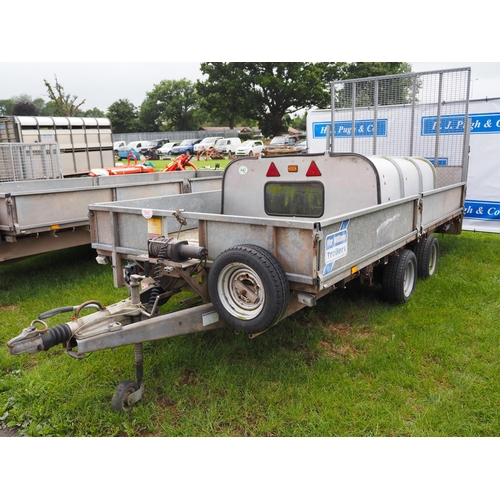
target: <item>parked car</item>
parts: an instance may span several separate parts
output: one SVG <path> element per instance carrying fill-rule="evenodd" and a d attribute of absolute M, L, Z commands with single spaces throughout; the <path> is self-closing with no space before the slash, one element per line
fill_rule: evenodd
<path fill-rule="evenodd" d="M 266 155 L 287 154 L 295 154 L 299 151 L 297 147 L 299 140 L 297 136 L 289 136 L 286 135 L 282 136 L 277 136 L 272 139 L 268 145 L 264 147 L 262 154 Z"/>
<path fill-rule="evenodd" d="M 308 140 L 304 139 L 300 141 L 294 146 L 302 153 L 306 153 L 307 151 L 307 141 Z"/>
<path fill-rule="evenodd" d="M 296 136 L 289 136 L 283 135 L 285 136 L 277 136 L 272 139 L 269 144 L 269 146 L 295 146 L 299 140 Z"/>
<path fill-rule="evenodd" d="M 237 149 L 241 144 L 241 139 L 232 137 L 234 138 L 228 138 L 220 139 L 216 142 L 215 147 L 218 152 L 224 154 L 235 154 Z"/>
<path fill-rule="evenodd" d="M 223 139 L 223 137 L 207 137 L 202 140 L 202 141 L 195 145 L 194 150 L 195 153 L 200 150 L 207 149 L 211 147 L 215 147 L 216 142 L 221 139 Z"/>
<path fill-rule="evenodd" d="M 129 142 L 125 148 L 119 148 L 117 153 L 119 159 L 127 159 L 129 154 L 132 149 L 136 154 L 137 152 L 138 158 L 136 159 L 140 159 L 140 153 L 141 147 L 145 146 L 148 142 L 149 141 L 131 141 L 133 142 Z"/>
<path fill-rule="evenodd" d="M 264 147 L 264 143 L 259 140 L 248 140 L 244 142 L 237 148 L 236 153 L 237 156 L 245 156 L 249 155 L 252 156 L 256 154 L 260 154 Z"/>
<path fill-rule="evenodd" d="M 122 160 L 128 160 L 129 154 L 131 154 L 130 160 L 140 160 L 140 153 L 137 149 L 133 148 L 127 148 L 129 147 L 125 148 L 122 148 L 118 150 L 118 158 Z"/>
<path fill-rule="evenodd" d="M 162 139 L 158 140 L 153 140 L 149 141 L 142 147 L 140 149 L 141 154 L 146 155 L 146 152 L 150 149 L 158 149 L 168 142 L 168 139 Z"/>
<path fill-rule="evenodd" d="M 157 150 L 159 155 L 162 156 L 167 156 L 171 154 L 171 150 L 175 147 L 180 145 L 182 143 L 178 142 L 167 142 Z"/>
<path fill-rule="evenodd" d="M 200 138 L 196 139 L 186 139 L 181 142 L 179 146 L 172 147 L 171 154 L 175 155 L 186 154 L 194 155 L 194 146 L 202 141 L 202 140 L 203 139 Z"/>

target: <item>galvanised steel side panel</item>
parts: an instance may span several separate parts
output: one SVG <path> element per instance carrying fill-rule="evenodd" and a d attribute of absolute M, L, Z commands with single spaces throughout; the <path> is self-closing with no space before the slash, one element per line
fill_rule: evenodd
<path fill-rule="evenodd" d="M 156 197 L 170 195 L 182 194 L 183 190 L 183 181 L 172 181 L 167 183 L 152 183 L 140 185 L 127 185 L 114 188 L 114 193 L 112 201 L 118 201 L 136 199 L 143 199 L 146 197 Z"/>
<path fill-rule="evenodd" d="M 112 212 L 101 210 L 98 211 L 90 209 L 89 213 L 89 217 L 91 232 L 91 239 L 92 247 L 95 248 L 93 243 L 99 243 L 103 248 L 107 247 L 110 252 L 115 244 L 115 238 L 112 231 Z"/>
<path fill-rule="evenodd" d="M 194 193 L 205 191 L 221 190 L 222 184 L 222 176 L 218 177 L 199 178 L 191 180 L 190 183 L 191 192 Z M 220 205 L 217 212 L 218 214 L 220 211 Z"/>
<path fill-rule="evenodd" d="M 173 215 L 173 211 L 180 210 L 202 212 L 206 210 L 216 213 L 220 206 L 220 191 L 208 191 L 194 194 L 190 193 L 152 198 L 129 200 L 111 203 L 89 205 L 90 218 L 92 231 L 92 243 L 94 248 L 110 251 L 115 248 L 133 249 L 135 254 L 143 253 L 147 248 L 147 242 L 153 230 L 165 236 L 175 237 L 181 225 Z M 187 224 L 182 226 L 182 230 L 198 227 L 198 218 L 186 218 Z M 203 213 L 198 215 L 202 217 Z"/>
<path fill-rule="evenodd" d="M 117 196 L 121 199 L 142 198 L 147 194 L 177 194 L 182 193 L 182 180 L 167 183 L 138 186 L 118 187 L 91 187 L 87 189 L 76 189 L 37 194 L 29 193 L 17 195 L 12 199 L 15 219 L 16 233 L 26 233 L 47 230 L 56 225 L 63 226 L 88 224 L 88 204 L 93 203 L 113 202 Z"/>
<path fill-rule="evenodd" d="M 93 188 L 89 190 L 74 190 L 70 192 L 54 192 L 49 195 L 45 194 L 18 195 L 13 199 L 15 212 L 14 217 L 16 234 L 50 230 L 51 226 L 57 225 L 62 226 L 74 224 L 88 224 L 88 205 L 90 201 L 97 202 L 112 201 L 112 191 L 108 189 L 97 189 Z"/>
<path fill-rule="evenodd" d="M 73 189 L 79 189 L 91 187 L 97 185 L 97 178 L 89 177 L 74 177 L 76 178 L 60 179 L 47 179 L 33 180 L 5 182 L 0 183 L 0 192 L 3 193 L 19 194 L 36 193 L 49 193 L 56 191 L 69 191 Z"/>
<path fill-rule="evenodd" d="M 317 233 L 312 222 L 310 229 L 281 227 L 276 227 L 276 245 L 274 253 L 285 271 L 289 277 L 290 281 L 313 284 L 318 276 L 316 272 L 318 253 L 318 242 L 315 237 Z"/>
<path fill-rule="evenodd" d="M 431 191 L 423 194 L 422 199 L 422 230 L 432 227 L 444 222 L 452 216 L 463 213 L 463 205 L 465 184 L 461 183 L 453 186 L 449 186 L 435 191 Z"/>
<path fill-rule="evenodd" d="M 290 275 L 298 275 L 292 281 L 296 280 L 311 284 L 315 274 L 314 226 L 312 222 L 309 229 L 289 227 L 272 226 L 242 222 L 234 220 L 206 220 L 206 232 L 207 238 L 204 244 L 208 250 L 208 260 L 212 261 L 225 250 L 237 245 L 251 244 L 259 246 L 274 254 L 286 273 Z"/>
<path fill-rule="evenodd" d="M 363 267 L 399 248 L 416 237 L 417 231 L 415 226 L 418 197 L 411 197 L 400 201 L 373 207 L 369 210 L 346 214 L 343 220 L 336 220 L 330 223 L 324 222 L 322 226 L 322 240 L 319 247 L 320 253 L 318 272 L 321 282 L 320 289 L 331 285 L 351 274 L 351 269 L 355 266 Z"/>
<path fill-rule="evenodd" d="M 268 231 L 267 226 L 263 225 L 248 223 L 246 225 L 230 219 L 226 221 L 214 220 L 207 220 L 206 225 L 206 240 L 204 244 L 208 250 L 208 260 L 213 261 L 223 251 L 233 246 L 241 244 L 252 244 L 260 246 L 266 249 L 268 248 Z"/>

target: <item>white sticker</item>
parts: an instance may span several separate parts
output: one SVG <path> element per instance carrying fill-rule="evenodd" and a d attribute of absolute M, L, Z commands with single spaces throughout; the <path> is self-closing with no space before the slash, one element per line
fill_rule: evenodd
<path fill-rule="evenodd" d="M 247 174 L 248 170 L 248 167 L 247 167 L 243 165 L 239 167 L 239 172 L 242 176 L 243 175 Z"/>
<path fill-rule="evenodd" d="M 202 315 L 202 325 L 205 326 L 216 323 L 219 321 L 219 316 L 217 312 L 213 311 L 213 312 L 206 313 Z"/>
<path fill-rule="evenodd" d="M 149 219 L 152 217 L 153 213 L 152 209 L 142 209 L 142 214 L 144 218 Z"/>

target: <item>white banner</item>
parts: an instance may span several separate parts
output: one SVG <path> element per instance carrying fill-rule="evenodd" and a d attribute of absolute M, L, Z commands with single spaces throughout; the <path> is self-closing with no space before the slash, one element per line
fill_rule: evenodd
<path fill-rule="evenodd" d="M 500 233 L 500 98 L 469 101 L 469 116 L 471 120 L 470 148 L 465 213 L 463 230 Z M 407 155 L 398 143 L 404 146 L 412 142 L 413 156 L 422 156 L 435 164 L 434 149 L 436 116 L 435 107 L 429 106 L 429 111 L 425 105 L 419 107 L 420 118 L 414 130 L 408 124 L 411 108 L 407 110 L 408 116 L 401 112 L 401 107 L 380 107 L 377 119 L 377 155 Z M 461 144 L 464 124 L 464 114 L 446 110 L 454 103 L 443 103 L 443 110 L 441 120 L 441 136 L 445 136 L 444 148 L 439 150 L 437 159 L 438 181 L 441 173 L 448 175 L 446 168 L 461 163 L 462 148 Z M 327 148 L 326 140 L 327 128 L 331 123 L 331 110 L 310 110 L 307 119 L 308 152 L 324 152 Z M 375 122 L 368 112 L 366 119 L 355 119 L 356 152 L 367 155 L 372 154 Z M 352 128 L 349 110 L 337 110 L 337 120 L 335 124 L 335 152 L 351 151 Z M 460 181 L 460 176 L 448 178 L 446 184 Z"/>
<path fill-rule="evenodd" d="M 500 233 L 500 98 L 470 101 L 469 106 L 469 115 L 471 119 L 470 149 L 465 214 L 463 230 L 477 230 L 475 231 Z"/>

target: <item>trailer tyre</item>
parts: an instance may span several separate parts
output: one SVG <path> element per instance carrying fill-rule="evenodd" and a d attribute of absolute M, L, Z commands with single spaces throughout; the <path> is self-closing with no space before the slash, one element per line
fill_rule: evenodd
<path fill-rule="evenodd" d="M 415 288 L 417 277 L 417 259 L 413 251 L 406 249 L 401 249 L 398 255 L 393 255 L 389 257 L 389 261 L 383 271 L 382 284 L 383 292 L 385 299 L 392 303 L 401 304 L 408 302 L 413 294 Z"/>
<path fill-rule="evenodd" d="M 208 286 L 211 300 L 220 317 L 231 327 L 251 333 L 260 333 L 275 325 L 282 317 L 287 307 L 289 292 L 288 280 L 282 267 L 274 256 L 261 247 L 253 245 L 239 245 L 226 250 L 217 257 L 209 271 Z"/>
<path fill-rule="evenodd" d="M 125 413 L 131 410 L 132 406 L 128 401 L 129 396 L 138 390 L 139 386 L 135 382 L 127 380 L 128 381 L 123 381 L 117 386 L 113 395 L 111 405 L 113 411 L 120 413 Z"/>
<path fill-rule="evenodd" d="M 417 244 L 415 250 L 417 261 L 417 272 L 419 277 L 425 279 L 431 277 L 436 273 L 439 259 L 439 243 L 436 237 L 431 235 Z"/>

